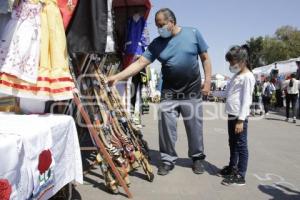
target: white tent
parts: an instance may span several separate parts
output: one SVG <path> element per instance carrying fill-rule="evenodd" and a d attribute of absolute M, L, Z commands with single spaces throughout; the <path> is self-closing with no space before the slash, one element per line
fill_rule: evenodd
<path fill-rule="evenodd" d="M 212 76 L 212 83 L 215 83 L 217 89 L 218 88 L 223 88 L 226 84 L 227 81 L 225 79 L 227 78 L 223 75 L 219 74 L 216 74 Z"/>
<path fill-rule="evenodd" d="M 300 61 L 300 56 L 299 58 L 291 59 L 289 60 L 276 62 L 276 70 L 277 68 L 279 72 L 279 76 L 284 76 L 288 75 L 297 71 L 297 66 L 296 61 Z M 272 70 L 275 69 L 275 63 L 257 68 L 256 67 L 253 71 L 253 72 L 257 79 L 261 79 L 263 77 L 269 76 Z"/>
<path fill-rule="evenodd" d="M 212 80 L 218 80 L 222 81 L 225 80 L 225 76 L 224 76 L 220 74 L 216 74 L 212 76 Z"/>

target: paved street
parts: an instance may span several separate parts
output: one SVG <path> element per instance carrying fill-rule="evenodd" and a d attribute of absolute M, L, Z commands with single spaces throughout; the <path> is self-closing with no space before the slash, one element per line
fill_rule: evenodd
<path fill-rule="evenodd" d="M 158 199 L 173 200 L 238 200 L 263 200 L 272 199 L 277 200 L 300 199 L 300 125 L 300 121 L 296 124 L 284 122 L 284 117 L 272 114 L 266 119 L 257 119 L 249 121 L 249 145 L 250 155 L 248 172 L 246 181 L 247 185 L 243 187 L 227 187 L 220 184 L 222 179 L 216 175 L 217 170 L 228 163 L 229 152 L 226 120 L 219 117 L 213 119 L 217 115 L 223 114 L 223 104 L 209 103 L 205 103 L 204 110 L 206 119 L 204 125 L 204 135 L 206 152 L 207 156 L 206 163 L 206 173 L 202 175 L 194 175 L 190 167 L 192 163 L 187 157 L 187 140 L 184 127 L 182 120 L 179 120 L 178 127 L 178 142 L 176 147 L 179 158 L 175 169 L 168 175 L 164 177 L 156 176 L 153 183 L 147 182 L 142 174 L 137 173 L 130 179 L 132 183 L 130 189 L 134 196 L 134 199 L 141 200 L 154 200 Z M 73 199 L 94 200 L 118 200 L 127 199 L 123 194 L 117 195 L 113 195 L 109 194 L 104 191 L 104 186 L 99 169 L 95 169 L 85 177 L 85 184 L 76 187 Z M 156 175 L 158 160 L 158 136 L 156 114 L 152 107 L 150 114 L 143 116 L 143 123 L 145 126 L 143 130 L 144 136 L 151 148 L 152 163 Z"/>

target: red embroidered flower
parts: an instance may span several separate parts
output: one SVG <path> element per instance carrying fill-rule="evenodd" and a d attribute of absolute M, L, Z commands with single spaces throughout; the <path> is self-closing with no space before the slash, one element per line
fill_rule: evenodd
<path fill-rule="evenodd" d="M 50 150 L 44 150 L 44 152 L 43 150 L 39 156 L 39 160 L 38 169 L 40 173 L 40 174 L 44 174 L 49 168 L 52 162 L 52 155 Z"/>
<path fill-rule="evenodd" d="M 0 179 L 0 199 L 3 200 L 9 200 L 10 198 L 10 197 L 12 190 L 11 186 L 7 179 Z"/>

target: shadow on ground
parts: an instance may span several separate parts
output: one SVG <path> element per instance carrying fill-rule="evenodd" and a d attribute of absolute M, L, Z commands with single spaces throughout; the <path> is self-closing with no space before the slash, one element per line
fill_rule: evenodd
<path fill-rule="evenodd" d="M 284 119 L 274 118 L 270 117 L 266 117 L 265 119 L 271 121 L 286 121 Z"/>
<path fill-rule="evenodd" d="M 300 192 L 289 188 L 285 186 L 281 185 L 276 185 L 272 186 L 268 185 L 259 185 L 258 188 L 260 191 L 272 197 L 270 200 L 299 200 L 300 198 Z"/>

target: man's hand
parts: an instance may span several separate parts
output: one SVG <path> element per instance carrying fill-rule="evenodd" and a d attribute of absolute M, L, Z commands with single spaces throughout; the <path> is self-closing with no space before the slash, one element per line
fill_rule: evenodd
<path fill-rule="evenodd" d="M 118 81 L 123 80 L 127 80 L 128 78 L 133 76 L 139 72 L 144 68 L 151 63 L 151 62 L 146 59 L 142 55 L 138 60 L 133 63 L 124 70 L 121 72 L 108 78 L 108 85 L 111 86 L 115 85 Z"/>
<path fill-rule="evenodd" d="M 111 87 L 113 86 L 119 81 L 116 75 L 115 75 L 108 77 L 107 82 L 108 86 Z"/>
<path fill-rule="evenodd" d="M 240 120 L 238 120 L 237 124 L 236 122 L 235 133 L 237 134 L 241 134 L 243 132 L 244 126 L 244 122 Z"/>
<path fill-rule="evenodd" d="M 208 96 L 210 94 L 211 86 L 211 82 L 209 81 L 205 81 L 203 85 L 202 86 L 202 93 L 204 96 Z"/>
<path fill-rule="evenodd" d="M 210 58 L 207 52 L 205 52 L 199 55 L 203 66 L 205 77 L 205 81 L 203 85 L 202 86 L 202 94 L 205 96 L 209 95 L 211 87 L 211 63 Z"/>

